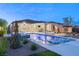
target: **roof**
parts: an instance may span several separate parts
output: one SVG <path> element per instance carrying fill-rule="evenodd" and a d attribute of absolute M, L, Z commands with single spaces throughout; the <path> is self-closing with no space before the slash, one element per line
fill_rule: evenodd
<path fill-rule="evenodd" d="M 48 22 L 44 21 L 40 21 L 29 19 L 26 19 L 17 21 L 18 23 L 26 22 L 27 23 L 53 23 L 63 25 L 63 23 L 54 22 L 52 21 Z M 15 23 L 16 21 L 13 21 L 11 24 Z"/>
<path fill-rule="evenodd" d="M 63 23 L 60 23 L 51 21 L 47 23 L 53 23 L 63 25 Z"/>
<path fill-rule="evenodd" d="M 64 25 L 64 27 L 73 27 L 72 25 L 68 25 L 70 26 L 66 25 L 68 26 Z"/>
<path fill-rule="evenodd" d="M 39 21 L 28 19 L 23 19 L 25 20 L 20 20 L 18 21 L 16 22 L 22 23 L 22 22 L 31 23 L 45 23 L 45 21 Z M 15 21 L 13 21 L 15 22 L 11 22 L 14 23 L 17 21 Z"/>

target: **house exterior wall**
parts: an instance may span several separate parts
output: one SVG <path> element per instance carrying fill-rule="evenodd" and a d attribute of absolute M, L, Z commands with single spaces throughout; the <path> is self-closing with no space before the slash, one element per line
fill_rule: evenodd
<path fill-rule="evenodd" d="M 18 22 L 18 31 L 21 32 L 45 32 L 45 24 L 46 26 L 46 31 L 49 32 L 54 32 L 59 33 L 57 32 L 64 33 L 65 32 L 65 28 L 67 28 L 67 32 L 70 33 L 72 32 L 72 27 L 63 27 L 63 25 L 62 24 L 52 23 L 46 23 L 48 24 L 42 23 L 32 23 L 22 22 Z M 12 27 L 12 32 L 14 32 L 15 28 L 15 26 L 13 22 L 11 29 Z"/>
<path fill-rule="evenodd" d="M 69 27 L 68 30 L 69 33 L 73 32 L 72 31 L 72 27 Z"/>
<path fill-rule="evenodd" d="M 64 27 L 64 31 L 67 33 L 71 33 L 72 32 L 72 28 L 74 27 Z"/>
<path fill-rule="evenodd" d="M 45 24 L 43 23 L 31 23 L 21 22 L 23 23 L 18 23 L 18 31 L 21 32 L 41 32 L 45 31 Z M 14 29 L 12 30 L 14 33 L 15 28 L 14 23 L 12 27 Z"/>
<path fill-rule="evenodd" d="M 54 23 L 50 23 L 47 25 L 50 25 L 46 28 L 49 30 L 53 32 L 58 32 L 63 33 L 64 31 L 63 25 Z"/>
<path fill-rule="evenodd" d="M 32 28 L 36 29 L 33 31 L 37 32 L 35 31 L 40 32 L 44 32 L 45 30 L 45 23 L 37 23 L 33 24 L 35 26 Z"/>
<path fill-rule="evenodd" d="M 18 23 L 18 31 L 21 32 L 29 32 L 32 25 L 33 24 L 29 24 L 24 22 L 22 23 Z"/>
<path fill-rule="evenodd" d="M 46 29 L 48 32 L 52 32 L 53 31 L 52 24 L 50 23 L 48 23 L 46 27 Z"/>

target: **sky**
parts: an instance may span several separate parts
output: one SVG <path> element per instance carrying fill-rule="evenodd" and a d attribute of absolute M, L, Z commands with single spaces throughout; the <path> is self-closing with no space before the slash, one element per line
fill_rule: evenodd
<path fill-rule="evenodd" d="M 1 4 L 0 2 L 0 18 L 7 20 L 9 24 L 13 21 L 17 20 L 30 19 L 36 20 L 47 21 L 62 22 L 63 22 L 63 18 L 66 17 L 71 16 L 73 18 L 73 22 L 75 25 L 79 25 L 79 4 L 77 3 L 3 3 Z"/>

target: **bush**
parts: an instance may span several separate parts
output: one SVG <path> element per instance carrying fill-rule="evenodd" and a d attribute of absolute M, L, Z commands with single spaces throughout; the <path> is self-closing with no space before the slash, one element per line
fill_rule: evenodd
<path fill-rule="evenodd" d="M 0 31 L 0 36 L 3 36 L 4 32 L 5 31 Z"/>
<path fill-rule="evenodd" d="M 0 34 L 5 34 L 6 32 L 6 30 L 2 30 L 1 29 Z"/>
<path fill-rule="evenodd" d="M 28 40 L 23 40 L 23 44 L 27 44 L 28 42 Z"/>
<path fill-rule="evenodd" d="M 37 46 L 36 45 L 32 45 L 31 48 L 31 50 L 36 50 L 37 48 Z"/>
<path fill-rule="evenodd" d="M 15 49 L 22 47 L 21 46 L 20 41 L 18 36 L 14 36 L 13 38 L 12 36 L 12 42 L 10 46 L 10 48 Z"/>
<path fill-rule="evenodd" d="M 10 47 L 10 48 L 15 49 L 17 49 L 21 47 L 21 45 L 19 45 L 17 41 L 17 44 L 15 40 L 15 44 L 14 42 Z"/>

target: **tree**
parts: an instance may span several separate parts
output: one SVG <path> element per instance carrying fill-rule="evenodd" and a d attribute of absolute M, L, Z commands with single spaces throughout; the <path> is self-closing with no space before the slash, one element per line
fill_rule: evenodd
<path fill-rule="evenodd" d="M 4 28 L 2 29 L 4 30 L 0 30 L 0 34 L 1 32 L 3 34 L 7 32 L 7 24 L 8 24 L 6 20 L 0 18 L 0 27 Z"/>
<path fill-rule="evenodd" d="M 3 19 L 0 19 L 0 26 L 5 27 L 7 25 L 7 21 Z"/>
<path fill-rule="evenodd" d="M 68 33 L 68 28 L 69 26 L 73 26 L 72 21 L 72 17 L 67 17 L 63 18 L 64 20 L 64 25 L 65 29 L 64 27 L 65 33 Z M 67 28 L 67 26 L 68 26 L 68 27 Z"/>
<path fill-rule="evenodd" d="M 62 19 L 64 19 L 64 26 L 72 26 L 72 18 L 70 17 L 66 17 Z"/>

